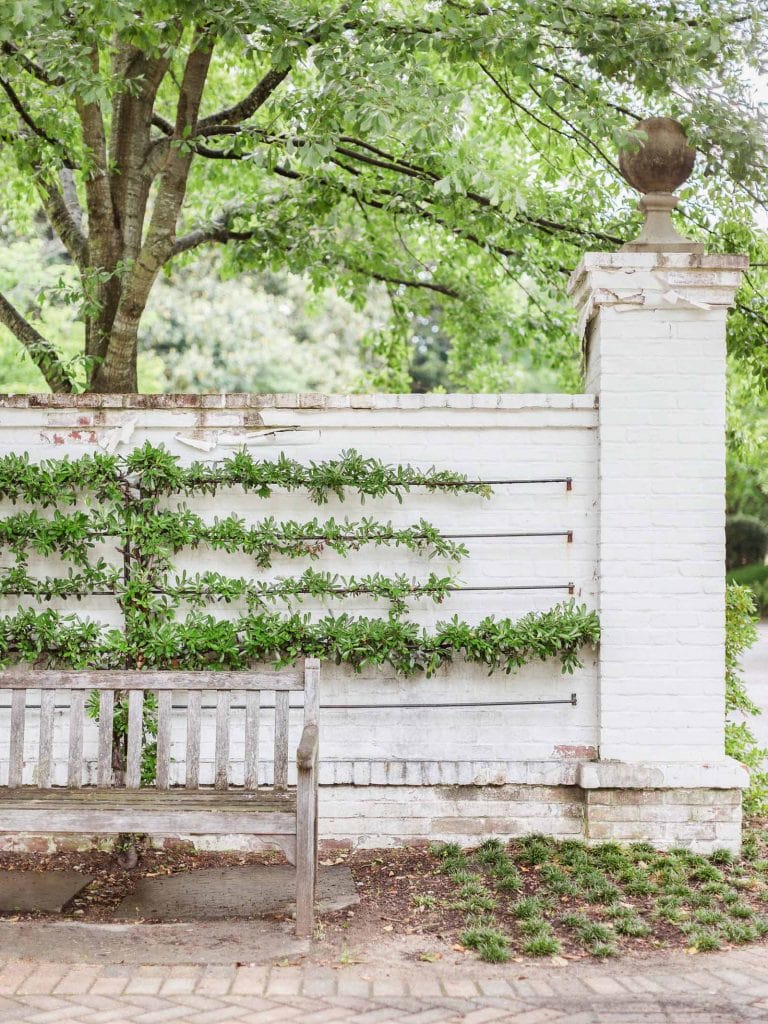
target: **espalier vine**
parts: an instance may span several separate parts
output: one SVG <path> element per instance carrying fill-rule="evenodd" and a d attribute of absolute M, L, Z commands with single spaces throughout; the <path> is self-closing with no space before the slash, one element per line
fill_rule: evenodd
<path fill-rule="evenodd" d="M 219 462 L 183 466 L 166 449 L 147 444 L 123 456 L 96 454 L 32 464 L 24 455 L 0 458 L 0 499 L 19 507 L 0 520 L 0 550 L 14 560 L 0 571 L 0 595 L 31 598 L 38 603 L 96 595 L 112 595 L 122 611 L 124 628 L 111 628 L 70 613 L 24 607 L 0 617 L 0 659 L 56 667 L 242 668 L 264 660 L 284 664 L 309 655 L 356 667 L 388 664 L 400 673 L 432 672 L 459 657 L 509 672 L 533 660 L 557 657 L 567 673 L 579 665 L 580 648 L 599 639 L 597 616 L 571 601 L 515 621 L 488 618 L 473 627 L 455 618 L 430 632 L 407 619 L 409 598 L 442 602 L 457 585 L 459 565 L 468 550 L 423 519 L 405 527 L 368 517 L 338 519 L 317 517 L 300 521 L 266 518 L 250 525 L 234 514 L 208 523 L 185 505 L 183 498 L 237 488 L 262 500 L 277 490 L 303 491 L 316 505 L 355 494 L 360 501 L 391 496 L 401 502 L 413 488 L 489 497 L 491 488 L 455 473 L 393 466 L 348 450 L 337 459 L 300 464 L 282 454 L 274 460 L 257 460 L 245 451 Z M 316 560 L 328 549 L 344 557 L 365 547 L 403 547 L 422 557 L 440 560 L 450 568 L 415 580 L 403 574 L 338 574 L 309 567 L 296 575 L 263 580 L 254 575 L 231 577 L 215 571 L 177 572 L 172 558 L 181 551 L 202 547 L 240 554 L 257 570 L 270 568 L 275 557 Z M 381 618 L 356 617 L 344 612 L 314 618 L 296 607 L 305 597 L 328 603 L 365 594 L 388 606 Z M 27 571 L 31 555 L 56 558 L 67 565 L 59 575 L 37 576 Z M 236 603 L 236 616 L 223 621 L 206 612 L 208 605 Z M 104 559 L 104 544 L 119 552 L 121 565 Z"/>

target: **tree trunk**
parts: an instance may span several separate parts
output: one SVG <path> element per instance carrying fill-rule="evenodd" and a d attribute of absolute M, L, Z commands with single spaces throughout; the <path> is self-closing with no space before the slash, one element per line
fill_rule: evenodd
<path fill-rule="evenodd" d="M 109 341 L 110 347 L 114 346 L 120 351 L 120 358 L 98 363 L 93 370 L 88 390 L 94 393 L 133 393 L 138 390 L 137 377 L 137 345 L 140 314 L 136 318 L 128 319 L 118 316 L 115 321 Z"/>

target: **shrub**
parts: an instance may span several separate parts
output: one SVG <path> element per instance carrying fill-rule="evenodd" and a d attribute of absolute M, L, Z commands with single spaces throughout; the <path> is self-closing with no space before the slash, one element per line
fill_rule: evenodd
<path fill-rule="evenodd" d="M 728 517 L 726 523 L 726 566 L 729 571 L 738 567 L 763 563 L 768 552 L 768 528 L 758 519 L 751 516 L 738 515 Z"/>
<path fill-rule="evenodd" d="M 748 587 L 730 584 L 726 593 L 726 711 L 725 752 L 750 768 L 750 786 L 744 796 L 744 807 L 748 814 L 763 812 L 768 804 L 768 772 L 765 767 L 768 751 L 758 746 L 754 735 L 745 722 L 735 722 L 730 717 L 734 711 L 753 716 L 759 713 L 759 708 L 749 699 L 744 681 L 740 674 L 740 659 L 743 652 L 753 645 L 757 637 L 755 626 L 754 600 Z"/>
<path fill-rule="evenodd" d="M 727 574 L 728 582 L 749 587 L 753 595 L 758 613 L 761 617 L 768 617 L 768 565 L 756 564 L 738 568 Z"/>

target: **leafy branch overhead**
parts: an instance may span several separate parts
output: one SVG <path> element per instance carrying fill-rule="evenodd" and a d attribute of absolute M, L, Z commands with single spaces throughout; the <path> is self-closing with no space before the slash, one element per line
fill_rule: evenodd
<path fill-rule="evenodd" d="M 393 5 L 374 0 L 210 0 L 199 19 L 195 6 L 172 0 L 148 0 L 139 18 L 129 0 L 33 0 L 0 9 L 0 197 L 15 229 L 29 228 L 29 208 L 40 207 L 79 275 L 85 379 L 62 363 L 57 338 L 47 338 L 12 294 L 0 297 L 0 321 L 35 362 L 52 390 L 135 390 L 139 328 L 158 274 L 207 245 L 225 249 L 227 270 L 278 268 L 307 274 L 318 288 L 331 284 L 361 304 L 372 281 L 388 289 L 391 309 L 377 346 L 394 386 L 401 386 L 404 343 L 415 317 L 436 317 L 451 340 L 456 377 L 479 362 L 494 363 L 501 341 L 531 351 L 539 364 L 555 364 L 573 354 L 561 281 L 584 248 L 614 248 L 634 231 L 616 168 L 616 145 L 632 142 L 632 119 L 660 112 L 681 118 L 701 155 L 699 175 L 683 198 L 687 229 L 718 249 L 749 248 L 755 264 L 766 263 L 765 237 L 752 226 L 753 208 L 765 202 L 766 143 L 750 92 L 749 71 L 758 71 L 767 33 L 763 4 L 738 0 L 555 3 L 551 0 L 450 1 Z M 731 334 L 734 351 L 753 358 L 766 377 L 764 271 L 756 268 L 742 294 Z"/>
<path fill-rule="evenodd" d="M 349 450 L 336 459 L 302 465 L 286 458 L 258 461 L 243 451 L 220 463 L 183 466 L 167 450 L 146 444 L 124 456 L 89 455 L 34 464 L 14 454 L 0 458 L 0 499 L 48 510 L 19 509 L 0 519 L 0 543 L 16 560 L 0 574 L 0 595 L 30 597 L 39 602 L 97 595 L 112 596 L 122 612 L 125 629 L 114 629 L 51 609 L 40 612 L 25 607 L 0 619 L 0 659 L 73 667 L 243 667 L 258 661 L 292 662 L 305 655 L 361 666 L 388 664 L 401 673 L 431 672 L 459 657 L 508 672 L 534 659 L 559 658 L 564 671 L 574 671 L 583 645 L 598 642 L 597 616 L 572 602 L 514 621 L 488 618 L 473 627 L 455 617 L 431 633 L 407 619 L 410 599 L 443 602 L 457 587 L 457 571 L 468 550 L 423 519 L 404 529 L 366 517 L 356 520 L 276 521 L 273 516 L 248 525 L 234 515 L 207 523 L 183 504 L 167 507 L 173 495 L 211 495 L 226 487 L 268 499 L 276 488 L 303 492 L 318 504 L 353 493 L 361 500 L 387 496 L 400 500 L 414 488 L 484 499 L 491 495 L 489 486 L 459 474 L 387 464 Z M 269 568 L 275 555 L 316 560 L 326 548 L 345 558 L 366 546 L 403 547 L 416 555 L 449 563 L 449 570 L 415 580 L 403 573 L 344 575 L 308 568 L 295 577 L 229 577 L 218 571 L 178 572 L 172 556 L 202 547 L 250 556 L 256 569 Z M 299 615 L 292 604 L 306 597 L 321 602 L 365 596 L 388 603 L 387 617 L 378 619 L 326 613 L 315 622 L 310 613 Z M 65 574 L 41 576 L 28 572 L 32 555 L 69 562 Z M 235 619 L 223 621 L 205 612 L 211 602 L 239 605 Z M 287 607 L 282 613 L 272 608 L 278 602 Z"/>

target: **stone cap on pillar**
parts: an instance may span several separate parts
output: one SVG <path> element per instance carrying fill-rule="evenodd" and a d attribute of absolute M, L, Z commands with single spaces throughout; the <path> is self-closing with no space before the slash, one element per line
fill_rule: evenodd
<path fill-rule="evenodd" d="M 724 756 L 722 761 L 715 763 L 685 762 L 624 762 L 611 760 L 580 763 L 577 773 L 577 785 L 584 789 L 746 789 L 749 784 L 749 772 L 741 763 L 730 757 Z"/>
<path fill-rule="evenodd" d="M 600 308 L 608 306 L 620 312 L 641 308 L 650 309 L 696 308 L 704 311 L 731 307 L 749 258 L 739 254 L 707 254 L 692 252 L 621 251 L 613 253 L 587 252 L 569 278 L 568 291 L 579 313 L 579 335 L 583 338 L 590 321 Z"/>

